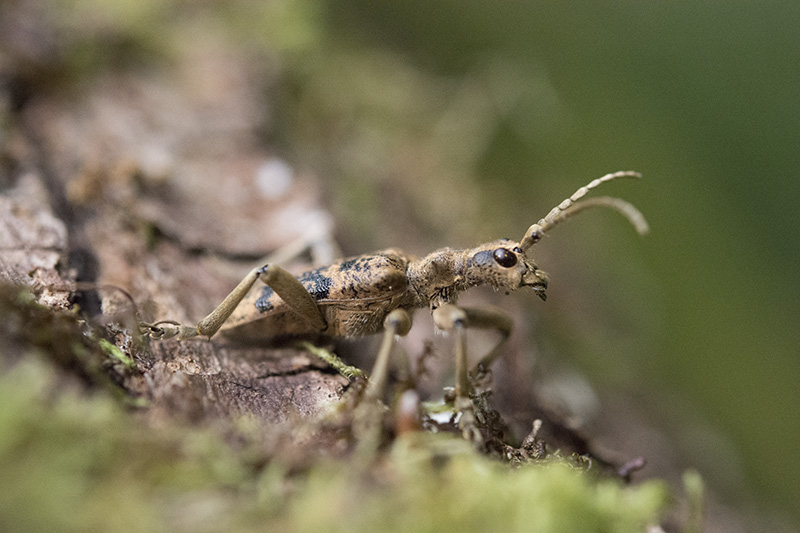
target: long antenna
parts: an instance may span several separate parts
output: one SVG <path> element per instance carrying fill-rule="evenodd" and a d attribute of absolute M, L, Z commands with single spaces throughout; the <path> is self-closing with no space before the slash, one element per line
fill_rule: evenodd
<path fill-rule="evenodd" d="M 626 217 L 640 234 L 646 234 L 649 228 L 645 219 L 641 212 L 631 204 L 618 198 L 602 197 L 588 200 L 578 203 L 582 198 L 592 190 L 604 183 L 619 178 L 641 178 L 641 174 L 634 171 L 618 171 L 603 176 L 578 189 L 575 193 L 555 207 L 543 218 L 529 228 L 520 242 L 519 248 L 524 252 L 539 241 L 544 234 L 565 219 L 587 208 L 600 206 L 614 209 Z"/>

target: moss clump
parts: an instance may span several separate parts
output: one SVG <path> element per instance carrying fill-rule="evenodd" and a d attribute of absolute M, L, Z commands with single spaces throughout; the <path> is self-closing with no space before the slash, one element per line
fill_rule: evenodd
<path fill-rule="evenodd" d="M 336 464 L 322 465 L 310 472 L 302 487 L 289 502 L 281 519 L 286 525 L 299 530 L 356 531 L 392 530 L 403 531 L 527 531 L 550 532 L 577 531 L 644 531 L 647 525 L 657 524 L 666 503 L 666 490 L 662 484 L 650 482 L 637 487 L 624 486 L 615 480 L 598 478 L 561 460 L 528 464 L 517 469 L 476 454 L 469 444 L 459 438 L 440 435 L 418 434 L 396 442 L 390 455 L 376 471 L 355 473 L 348 472 Z"/>
<path fill-rule="evenodd" d="M 64 381 L 54 368 L 30 353 L 0 379 L 0 473 L 5 489 L 0 492 L 0 531 L 88 530 L 105 531 L 149 531 L 158 529 L 184 498 L 199 500 L 202 492 L 214 489 L 222 496 L 224 487 L 237 486 L 246 479 L 239 461 L 215 436 L 202 432 L 175 429 L 152 431 L 119 405 L 110 395 L 103 393 L 87 394 L 84 388 Z"/>

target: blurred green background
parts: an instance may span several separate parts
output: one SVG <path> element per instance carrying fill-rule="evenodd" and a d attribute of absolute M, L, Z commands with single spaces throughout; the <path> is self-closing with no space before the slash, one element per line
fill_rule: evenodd
<path fill-rule="evenodd" d="M 210 28 L 223 27 L 229 39 L 280 75 L 264 80 L 265 105 L 271 108 L 263 139 L 284 157 L 323 178 L 346 251 L 354 253 L 395 245 L 420 254 L 444 245 L 467 246 L 498 237 L 520 238 L 525 229 L 578 187 L 607 172 L 633 169 L 646 175 L 642 181 L 610 184 L 601 193 L 622 196 L 645 212 L 653 231 L 641 240 L 615 214 L 589 213 L 559 228 L 536 249 L 538 262 L 553 278 L 549 302 L 530 304 L 531 324 L 521 325 L 546 370 L 578 369 L 598 392 L 603 416 L 630 420 L 612 408 L 629 401 L 639 420 L 658 429 L 675 457 L 661 462 L 677 469 L 697 466 L 721 502 L 730 506 L 753 505 L 788 520 L 798 520 L 800 461 L 794 447 L 800 439 L 800 278 L 795 270 L 800 258 L 800 38 L 800 2 L 474 2 L 410 1 L 399 3 L 341 0 L 325 2 L 121 2 L 108 5 L 86 0 L 57 3 L 76 20 L 121 26 L 133 36 L 124 48 L 148 55 L 167 39 L 188 46 Z M 100 49 L 93 41 L 73 54 L 76 65 L 92 65 Z M 629 443 L 624 423 L 614 430 L 625 449 L 638 449 L 633 427 Z"/>
<path fill-rule="evenodd" d="M 669 435 L 681 454 L 678 464 L 698 467 L 726 504 L 754 503 L 778 513 L 798 513 L 800 461 L 794 447 L 800 439 L 800 280 L 796 266 L 800 260 L 800 38 L 800 4 L 793 2 L 732 2 L 677 3 L 643 2 L 500 3 L 419 1 L 398 3 L 330 2 L 322 13 L 330 41 L 354 54 L 371 50 L 383 68 L 349 69 L 337 63 L 322 84 L 353 76 L 368 95 L 348 104 L 353 123 L 315 137 L 316 144 L 335 131 L 338 140 L 369 134 L 383 125 L 370 109 L 380 90 L 399 100 L 399 87 L 409 87 L 427 101 L 407 103 L 408 112 L 427 118 L 405 119 L 408 128 L 460 162 L 461 178 L 431 173 L 425 179 L 443 181 L 440 190 L 424 189 L 425 216 L 463 229 L 450 235 L 460 246 L 499 236 L 518 238 L 527 226 L 588 179 L 619 169 L 639 169 L 646 177 L 640 182 L 609 185 L 603 192 L 620 195 L 636 204 L 648 217 L 653 233 L 641 240 L 612 215 L 588 214 L 557 230 L 542 248 L 539 264 L 553 275 L 553 290 L 532 335 L 550 335 L 550 351 L 586 372 L 595 387 L 627 391 Z M 411 142 L 401 134 L 392 147 L 357 145 L 389 157 L 364 169 L 382 175 L 390 183 L 406 178 L 404 167 L 428 167 L 402 154 Z M 380 229 L 382 218 L 399 216 L 383 204 L 380 214 L 363 226 Z M 431 203 L 431 194 L 449 198 L 449 203 Z M 341 226 L 348 223 L 347 207 L 337 217 Z M 418 207 L 417 203 L 402 210 L 407 218 Z M 347 206 L 348 192 L 337 194 Z M 316 60 L 330 61 L 323 50 Z M 407 72 L 424 72 L 419 80 Z"/>

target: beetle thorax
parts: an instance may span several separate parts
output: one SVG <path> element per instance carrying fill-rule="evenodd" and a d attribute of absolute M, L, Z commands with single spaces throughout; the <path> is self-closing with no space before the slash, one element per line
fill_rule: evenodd
<path fill-rule="evenodd" d="M 470 286 L 467 281 L 466 270 L 468 255 L 468 250 L 456 250 L 445 248 L 413 261 L 409 265 L 407 271 L 409 285 L 418 297 L 420 307 L 431 303 L 435 307 L 443 303 L 456 303 L 459 292 L 465 290 Z"/>

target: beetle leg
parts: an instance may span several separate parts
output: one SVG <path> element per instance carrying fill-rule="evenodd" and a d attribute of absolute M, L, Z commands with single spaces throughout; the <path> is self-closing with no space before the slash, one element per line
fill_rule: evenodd
<path fill-rule="evenodd" d="M 501 338 L 492 350 L 482 357 L 469 373 L 469 378 L 474 380 L 485 374 L 487 370 L 491 367 L 495 360 L 502 355 L 504 346 L 510 335 L 513 328 L 513 320 L 501 310 L 489 307 L 482 308 L 469 308 L 465 309 L 468 319 L 468 328 L 494 329 L 501 334 Z"/>
<path fill-rule="evenodd" d="M 297 279 L 281 267 L 273 264 L 269 264 L 262 267 L 251 270 L 245 277 L 217 307 L 194 327 L 175 324 L 167 324 L 143 325 L 151 337 L 160 338 L 176 337 L 180 340 L 200 335 L 210 337 L 216 333 L 257 281 L 260 280 L 273 289 L 292 309 L 300 318 L 306 321 L 319 331 L 324 330 L 327 325 L 314 299 Z"/>
<path fill-rule="evenodd" d="M 384 333 L 380 348 L 361 403 L 357 407 L 354 420 L 354 430 L 358 443 L 357 454 L 365 461 L 371 460 L 380 444 L 383 426 L 383 414 L 387 409 L 381 401 L 386 386 L 391 352 L 397 335 L 404 336 L 408 333 L 412 325 L 411 316 L 405 309 L 399 308 L 389 313 L 384 321 Z"/>
<path fill-rule="evenodd" d="M 453 304 L 444 304 L 433 310 L 432 315 L 435 325 L 440 329 L 446 331 L 454 331 L 456 335 L 455 358 L 455 369 L 456 373 L 454 406 L 456 411 L 460 416 L 458 423 L 464 437 L 468 440 L 480 443 L 483 439 L 477 427 L 474 409 L 470 396 L 471 388 L 467 371 L 466 330 L 468 323 L 467 311 Z"/>
<path fill-rule="evenodd" d="M 476 421 L 473 404 L 470 395 L 472 388 L 470 377 L 474 378 L 484 372 L 502 352 L 502 348 L 510 334 L 513 324 L 511 319 L 500 310 L 489 308 L 462 308 L 452 304 L 444 304 L 432 311 L 433 321 L 438 328 L 447 331 L 454 331 L 456 335 L 456 359 L 455 408 L 460 413 L 459 426 L 467 439 L 480 442 L 481 436 L 476 426 Z M 472 371 L 468 373 L 468 365 L 466 343 L 466 330 L 469 328 L 495 329 L 501 333 L 502 337 L 498 343 L 489 353 L 484 356 Z"/>
<path fill-rule="evenodd" d="M 399 308 L 389 313 L 384 321 L 384 334 L 378 354 L 370 376 L 369 384 L 365 392 L 365 396 L 367 400 L 380 400 L 386 385 L 391 352 L 395 339 L 395 335 L 404 336 L 410 331 L 412 323 L 410 314 L 405 309 Z"/>
<path fill-rule="evenodd" d="M 275 291 L 292 309 L 296 313 L 320 332 L 326 327 L 326 323 L 314 299 L 300 282 L 295 277 L 279 266 L 273 264 L 269 264 L 251 271 L 214 311 L 198 323 L 197 330 L 199 334 L 210 337 L 214 335 L 253 286 L 256 280 L 260 280 Z"/>

